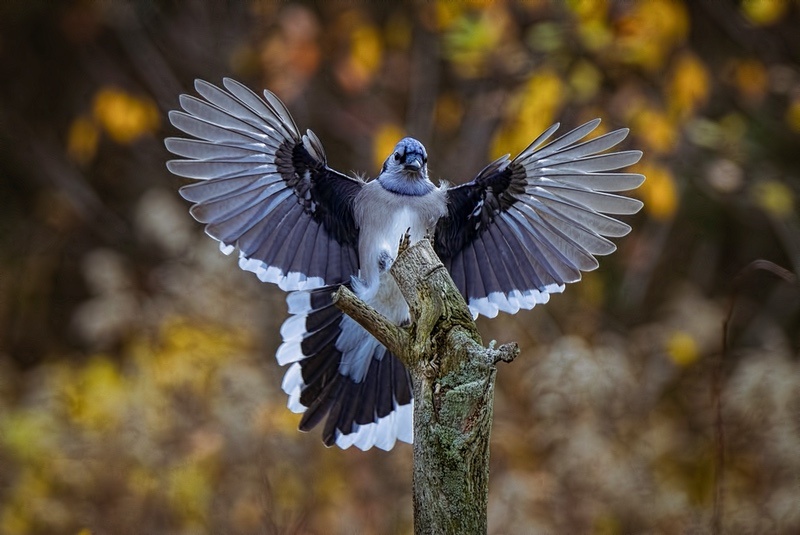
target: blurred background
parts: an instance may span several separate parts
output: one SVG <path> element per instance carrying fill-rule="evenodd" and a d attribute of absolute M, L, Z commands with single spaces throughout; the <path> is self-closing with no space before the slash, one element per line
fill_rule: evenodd
<path fill-rule="evenodd" d="M 646 153 L 636 170 L 648 178 L 634 194 L 646 202 L 643 212 L 625 220 L 635 228 L 597 270 L 535 310 L 478 322 L 485 340 L 520 342 L 522 357 L 499 369 L 492 446 L 489 517 L 490 533 L 800 533 L 800 291 L 791 276 L 800 273 L 800 2 L 789 0 L 618 1 L 369 2 L 29 1 L 0 2 L 0 438 L 0 534 L 236 534 L 407 533 L 411 532 L 411 447 L 399 443 L 392 452 L 325 449 L 317 432 L 299 434 L 280 387 L 283 372 L 273 360 L 286 310 L 283 292 L 240 270 L 193 221 L 176 190 L 184 182 L 166 172 L 163 137 L 178 134 L 165 118 L 196 77 L 218 83 L 228 75 L 255 89 L 270 88 L 285 101 L 301 128 L 312 128 L 324 143 L 332 168 L 374 175 L 398 138 L 411 134 L 427 144 L 432 177 L 467 182 L 492 158 L 519 151 L 553 121 L 569 127 L 602 116 L 601 131 L 631 127 L 625 146 Z"/>

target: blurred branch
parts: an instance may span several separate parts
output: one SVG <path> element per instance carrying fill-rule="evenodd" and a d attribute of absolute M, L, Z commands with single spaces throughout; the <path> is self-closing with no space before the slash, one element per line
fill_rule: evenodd
<path fill-rule="evenodd" d="M 475 174 L 489 162 L 490 155 L 487 147 L 491 146 L 492 139 L 508 97 L 505 92 L 488 88 L 484 91 L 476 92 L 465 96 L 468 106 L 463 116 L 463 122 L 453 142 L 449 144 L 451 148 L 442 160 L 440 169 L 447 170 L 447 174 L 441 177 L 457 185 L 471 180 Z M 476 150 L 477 146 L 482 150 Z"/>
<path fill-rule="evenodd" d="M 787 281 L 787 276 L 792 277 L 800 276 L 800 227 L 794 214 L 790 213 L 784 218 L 775 217 L 770 214 L 770 219 L 777 235 L 785 251 L 788 256 L 795 274 L 794 276 L 789 272 L 778 274 L 780 273 L 774 273 Z"/>
<path fill-rule="evenodd" d="M 415 24 L 411 64 L 411 71 L 409 95 L 408 131 L 414 136 L 427 142 L 431 140 L 433 132 L 436 102 L 436 96 L 439 92 L 439 75 L 438 56 L 439 40 L 437 36 L 429 31 L 421 24 Z"/>
<path fill-rule="evenodd" d="M 748 53 L 768 61 L 773 62 L 781 60 L 781 53 L 777 48 L 774 39 L 764 39 L 765 32 L 747 24 L 739 11 L 729 4 L 713 0 L 705 0 L 699 3 L 708 16 L 703 19 L 715 24 L 727 35 L 727 37 Z M 796 52 L 797 47 L 786 46 L 784 51 L 789 53 Z"/>
<path fill-rule="evenodd" d="M 726 317 L 723 323 L 722 336 L 722 347 L 719 358 L 712 372 L 712 399 L 715 423 L 715 441 L 716 455 L 715 462 L 714 499 L 711 530 L 714 535 L 722 534 L 722 519 L 724 512 L 724 493 L 725 435 L 722 411 L 723 369 L 724 363 L 729 359 L 730 340 L 730 330 L 734 311 L 740 288 L 746 279 L 758 271 L 766 271 L 790 284 L 797 284 L 797 277 L 788 270 L 767 260 L 758 259 L 745 266 L 735 277 L 733 283 L 733 291 Z"/>
<path fill-rule="evenodd" d="M 32 176 L 39 177 L 42 182 L 50 184 L 63 194 L 78 216 L 87 223 L 96 218 L 100 220 L 101 224 L 90 227 L 110 242 L 118 242 L 120 237 L 129 234 L 128 226 L 119 216 L 107 207 L 100 197 L 89 184 L 84 175 L 70 162 L 63 155 L 63 151 L 54 143 L 26 127 L 19 127 L 17 139 L 26 147 L 15 152 L 19 154 L 27 154 L 31 156 L 30 161 Z"/>
<path fill-rule="evenodd" d="M 156 99 L 162 109 L 169 109 L 174 106 L 176 96 L 182 92 L 183 88 L 165 59 L 142 28 L 140 22 L 132 8 L 121 2 L 113 11 L 112 22 L 126 53 L 128 58 L 146 82 L 149 90 Z"/>

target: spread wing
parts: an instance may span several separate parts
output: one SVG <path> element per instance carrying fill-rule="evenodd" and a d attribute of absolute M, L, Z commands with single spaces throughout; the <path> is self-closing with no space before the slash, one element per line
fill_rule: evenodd
<path fill-rule="evenodd" d="M 181 94 L 180 103 L 184 111 L 171 111 L 168 116 L 173 125 L 196 139 L 169 138 L 164 141 L 169 152 L 187 159 L 171 160 L 166 165 L 175 175 L 200 180 L 180 189 L 181 196 L 194 203 L 190 211 L 194 218 L 206 225 L 206 232 L 220 243 L 221 250 L 227 254 L 239 247 L 239 266 L 255 273 L 261 280 L 278 284 L 283 290 L 298 290 L 348 282 L 358 270 L 357 242 L 358 233 L 353 216 L 353 200 L 364 183 L 327 168 L 325 152 L 319 140 L 310 130 L 301 136 L 287 109 L 275 95 L 265 90 L 263 99 L 238 82 L 225 78 L 222 89 L 199 79 L 194 85 L 201 98 Z"/>
<path fill-rule="evenodd" d="M 565 283 L 579 281 L 582 271 L 594 270 L 598 265 L 595 255 L 608 255 L 617 248 L 606 238 L 624 236 L 631 230 L 629 226 L 605 214 L 620 215 L 636 213 L 642 206 L 641 201 L 610 193 L 634 189 L 645 180 L 641 174 L 607 172 L 635 164 L 643 154 L 639 151 L 603 152 L 615 146 L 627 136 L 628 129 L 617 130 L 587 141 L 582 140 L 601 123 L 596 118 L 546 145 L 545 141 L 559 128 L 557 124 L 549 128 L 512 161 L 506 156 L 490 163 L 473 181 L 447 190 L 448 213 L 437 225 L 434 247 L 475 315 L 497 316 L 498 311 L 513 313 L 547 301 L 550 293 L 563 291 Z"/>

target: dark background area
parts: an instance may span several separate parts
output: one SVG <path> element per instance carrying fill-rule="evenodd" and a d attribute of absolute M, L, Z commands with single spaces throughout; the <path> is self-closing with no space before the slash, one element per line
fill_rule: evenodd
<path fill-rule="evenodd" d="M 625 146 L 646 153 L 634 170 L 649 178 L 634 194 L 646 203 L 616 252 L 545 306 L 478 323 L 486 340 L 519 341 L 523 355 L 499 371 L 490 486 L 491 533 L 704 533 L 718 523 L 728 533 L 796 533 L 800 525 L 800 298 L 800 222 L 797 199 L 800 192 L 800 7 L 793 1 L 491 2 L 174 2 L 7 1 L 0 4 L 0 389 L 0 532 L 9 534 L 200 533 L 405 533 L 411 531 L 410 447 L 400 444 L 391 452 L 324 449 L 316 433 L 300 434 L 280 386 L 282 372 L 273 359 L 286 309 L 282 292 L 239 270 L 194 223 L 176 190 L 184 182 L 166 171 L 163 138 L 177 133 L 165 116 L 197 77 L 216 83 L 230 75 L 257 91 L 268 87 L 284 100 L 301 129 L 310 128 L 322 139 L 332 168 L 374 176 L 399 137 L 412 134 L 427 146 L 432 176 L 457 183 L 469 180 L 492 158 L 519 151 L 554 121 L 568 128 L 602 116 L 601 130 L 631 127 Z"/>

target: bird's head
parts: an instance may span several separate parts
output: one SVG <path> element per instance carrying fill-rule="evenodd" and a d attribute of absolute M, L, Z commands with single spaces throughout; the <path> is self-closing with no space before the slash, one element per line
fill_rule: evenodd
<path fill-rule="evenodd" d="M 386 173 L 412 181 L 420 179 L 427 180 L 427 154 L 423 145 L 417 140 L 413 138 L 407 137 L 400 140 L 395 147 L 393 151 L 386 160 L 382 169 L 382 173 Z"/>

